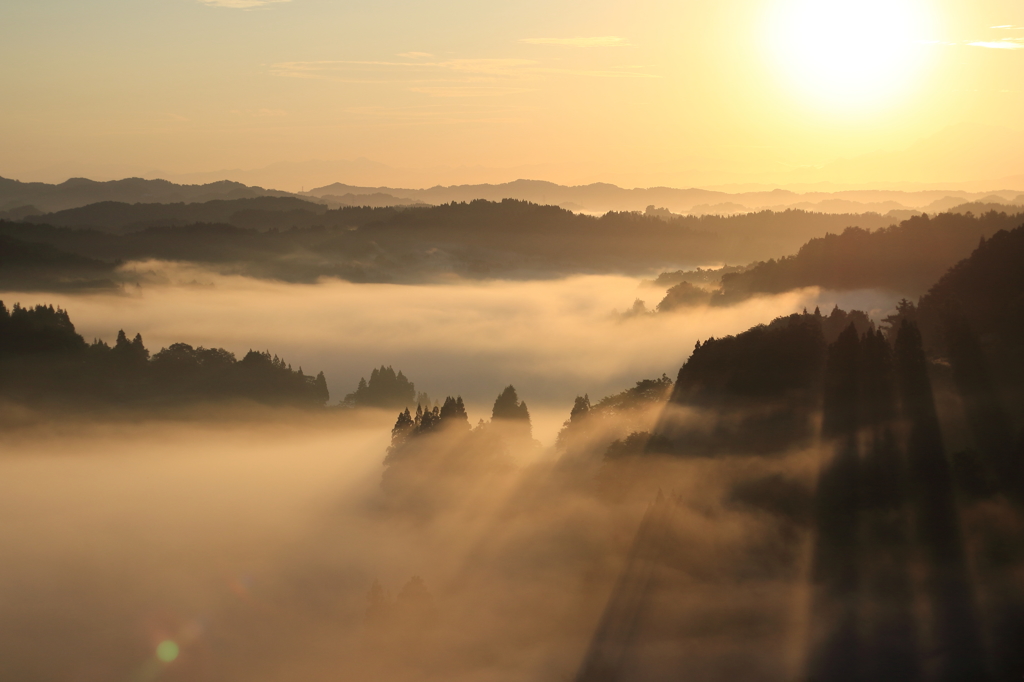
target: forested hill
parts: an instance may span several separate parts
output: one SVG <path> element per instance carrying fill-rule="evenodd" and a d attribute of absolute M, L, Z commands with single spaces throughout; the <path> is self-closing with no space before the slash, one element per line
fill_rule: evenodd
<path fill-rule="evenodd" d="M 543 277 L 582 273 L 645 273 L 658 268 L 721 262 L 747 262 L 790 253 L 809 239 L 853 225 L 867 229 L 880 227 L 890 222 L 878 214 L 830 215 L 802 211 L 764 212 L 728 217 L 711 216 L 662 218 L 634 213 L 609 213 L 601 217 L 576 214 L 560 208 L 517 201 L 455 203 L 432 207 L 387 208 L 347 207 L 329 210 L 311 203 L 304 207 L 298 200 L 267 198 L 202 205 L 154 206 L 148 221 L 145 206 L 102 205 L 31 219 L 33 222 L 0 222 L 0 233 L 25 242 L 44 243 L 74 254 L 102 260 L 164 259 L 230 266 L 234 271 L 292 281 L 312 281 L 321 276 L 335 276 L 355 281 L 421 281 L 452 273 L 466 277 Z M 182 225 L 190 216 L 208 218 L 207 222 Z M 94 225 L 88 229 L 73 229 L 61 225 Z M 117 235 L 133 225 L 147 227 Z"/>
<path fill-rule="evenodd" d="M 938 281 L 920 301 L 917 307 L 905 303 L 901 314 L 919 322 L 927 349 L 931 354 L 949 358 L 954 366 L 963 368 L 956 381 L 967 384 L 961 389 L 970 392 L 989 390 L 985 385 L 994 385 L 1014 407 L 1012 411 L 1018 418 L 1024 414 L 1024 225 L 1010 231 L 1002 231 L 983 241 L 973 253 L 954 267 Z"/>
<path fill-rule="evenodd" d="M 802 287 L 816 286 L 833 290 L 849 290 L 865 288 L 879 288 L 914 296 L 922 294 L 952 266 L 969 255 L 982 238 L 990 237 L 1000 231 L 1012 229 L 1024 222 L 1024 213 L 1006 214 L 992 211 L 982 215 L 946 213 L 930 217 L 926 215 L 910 218 L 897 225 L 872 231 L 851 227 L 838 234 L 830 234 L 812 239 L 793 256 L 758 263 L 743 272 L 722 275 L 722 290 L 711 300 L 719 304 L 731 303 L 756 294 L 778 293 Z"/>
<path fill-rule="evenodd" d="M 24 217 L 21 221 L 61 227 L 92 228 L 102 231 L 118 233 L 154 227 L 184 226 L 199 223 L 223 223 L 255 229 L 285 228 L 297 225 L 307 226 L 327 210 L 328 206 L 293 197 L 260 196 L 250 198 L 218 199 L 202 202 L 129 203 L 110 201 L 100 202 L 47 214 Z"/>
<path fill-rule="evenodd" d="M 980 337 L 1004 344 L 1020 347 L 1024 344 L 1024 225 L 1009 231 L 1001 231 L 981 242 L 971 255 L 955 265 L 938 281 L 920 301 L 922 324 L 930 330 L 945 313 L 956 313 L 964 316 Z"/>
<path fill-rule="evenodd" d="M 55 288 L 68 289 L 84 289 L 113 288 L 118 285 L 113 281 L 116 276 L 114 264 L 68 252 L 44 243 L 28 242 L 0 234 L 0 287 L 14 289 L 31 290 Z"/>
<path fill-rule="evenodd" d="M 678 374 L 671 401 L 693 408 L 711 410 L 718 425 L 710 432 L 705 424 L 680 426 L 666 416 L 658 435 L 672 441 L 674 450 L 697 453 L 741 448 L 757 451 L 783 450 L 810 439 L 814 431 L 810 418 L 829 394 L 827 356 L 845 333 L 849 344 L 863 346 L 842 362 L 872 362 L 899 349 L 901 334 L 928 363 L 927 372 L 941 382 L 944 390 L 957 393 L 979 446 L 1000 451 L 1015 447 L 1024 454 L 1024 269 L 1024 225 L 1009 231 L 1001 230 L 978 245 L 968 257 L 955 264 L 928 291 L 917 306 L 904 299 L 878 330 L 863 312 L 834 310 L 827 316 L 817 311 L 783 317 L 734 336 L 700 342 Z M 875 369 L 891 373 L 892 357 Z M 851 382 L 867 380 L 853 372 Z M 1024 467 L 1018 470 L 1024 487 Z M 864 385 L 857 391 L 878 388 Z"/>

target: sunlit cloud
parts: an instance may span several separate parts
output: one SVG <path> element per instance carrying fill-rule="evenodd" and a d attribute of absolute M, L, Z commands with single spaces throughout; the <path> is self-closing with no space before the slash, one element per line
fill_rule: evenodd
<path fill-rule="evenodd" d="M 411 52 L 406 52 L 397 54 L 396 56 L 401 57 L 412 59 L 420 59 L 433 57 L 434 55 L 430 53 L 413 51 Z"/>
<path fill-rule="evenodd" d="M 379 127 L 396 126 L 441 125 L 459 125 L 471 123 L 507 123 L 520 121 L 523 109 L 504 100 L 493 98 L 497 94 L 513 94 L 508 91 L 493 92 L 498 88 L 465 88 L 466 93 L 460 93 L 454 87 L 448 91 L 442 86 L 423 86 L 409 89 L 427 95 L 432 99 L 412 106 L 395 107 L 373 106 L 363 106 L 349 107 L 342 110 L 352 120 Z"/>
<path fill-rule="evenodd" d="M 429 83 L 441 83 L 448 87 L 454 82 L 460 85 L 477 84 L 492 85 L 496 82 L 514 80 L 536 80 L 555 76 L 609 78 L 653 78 L 658 77 L 646 72 L 644 66 L 626 65 L 597 70 L 548 67 L 536 60 L 509 58 L 488 58 L 484 59 L 455 59 L 440 61 L 417 60 L 404 62 L 357 60 L 280 62 L 270 67 L 270 74 L 284 77 L 310 79 L 323 79 L 353 83 L 407 82 L 422 87 Z"/>
<path fill-rule="evenodd" d="M 228 112 L 234 115 L 263 118 L 274 118 L 287 116 L 289 112 L 278 109 L 274 109 L 262 108 L 257 110 L 247 110 L 233 109 Z"/>
<path fill-rule="evenodd" d="M 1013 50 L 1024 49 L 1024 37 L 1008 37 L 997 40 L 981 41 L 968 42 L 968 45 L 990 49 L 1005 50 Z M 991 26 L 990 29 L 1009 31 L 1020 31 L 1024 30 L 1024 26 L 1020 26 L 1011 24 L 999 25 Z"/>
<path fill-rule="evenodd" d="M 203 4 L 220 7 L 240 9 L 249 9 L 261 7 L 276 3 L 289 2 L 292 0 L 197 0 Z"/>
<path fill-rule="evenodd" d="M 574 47 L 616 47 L 629 46 L 630 44 L 627 39 L 615 36 L 602 36 L 600 37 L 549 38 L 526 38 L 519 41 L 523 43 L 543 45 L 558 45 Z"/>
<path fill-rule="evenodd" d="M 451 87 L 439 86 L 417 86 L 409 89 L 413 92 L 424 94 L 434 97 L 455 98 L 497 96 L 527 92 L 529 88 L 523 88 L 492 86 L 455 86 Z"/>
<path fill-rule="evenodd" d="M 1024 39 L 1004 39 L 999 41 L 988 41 L 970 42 L 969 45 L 972 46 L 991 49 L 1012 50 L 1024 49 Z"/>

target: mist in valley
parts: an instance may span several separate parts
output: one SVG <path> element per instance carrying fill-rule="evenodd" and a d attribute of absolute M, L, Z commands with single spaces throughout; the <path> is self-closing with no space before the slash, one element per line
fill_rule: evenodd
<path fill-rule="evenodd" d="M 735 482 L 782 471 L 807 484 L 815 461 L 805 453 L 768 463 L 747 458 L 727 462 L 659 460 L 600 471 L 600 459 L 565 460 L 550 446 L 510 431 L 467 442 L 461 433 L 441 432 L 424 443 L 416 465 L 384 464 L 392 415 L 376 411 L 325 415 L 228 412 L 184 419 L 40 419 L 4 433 L 1 464 L 4 562 L 2 573 L 3 679 L 147 680 L 294 679 L 476 680 L 563 679 L 575 675 L 621 571 L 625 570 L 638 525 L 661 490 L 685 500 L 675 520 L 693 565 L 685 596 L 687 629 L 703 643 L 685 668 L 714 680 L 744 667 L 767 679 L 785 679 L 800 666 L 801 577 L 807 540 L 806 530 L 728 500 Z M 587 437 L 597 440 L 655 422 L 659 406 L 604 423 Z M 655 662 L 653 672 L 678 669 L 678 652 Z"/>
<path fill-rule="evenodd" d="M 358 380 L 383 363 L 401 370 L 433 399 L 459 394 L 481 414 L 505 385 L 514 383 L 528 403 L 566 413 L 577 393 L 600 397 L 624 389 L 639 379 L 675 373 L 699 338 L 736 333 L 762 321 L 808 307 L 858 304 L 881 315 L 893 304 L 885 293 L 798 291 L 722 308 L 699 306 L 673 315 L 624 317 L 636 298 L 646 299 L 653 309 L 665 289 L 641 285 L 641 280 L 619 276 L 578 276 L 554 281 L 457 281 L 436 285 L 355 284 L 329 279 L 313 285 L 285 284 L 238 276 L 224 276 L 189 265 L 156 262 L 128 263 L 123 269 L 147 275 L 148 282 L 113 293 L 87 294 L 2 292 L 0 300 L 27 305 L 47 303 L 69 310 L 77 332 L 89 341 L 97 337 L 111 343 L 121 328 L 131 337 L 138 333 L 153 352 L 177 342 L 206 347 L 223 347 L 241 357 L 250 349 L 270 351 L 309 373 L 324 371 L 334 404 L 355 388 Z M 547 439 L 554 437 L 564 415 L 541 428 Z"/>
<path fill-rule="evenodd" d="M 1017 583 L 1020 480 L 1012 405 L 1019 405 L 1014 322 L 1013 283 L 993 290 L 985 278 L 1011 282 L 1024 231 L 995 233 L 915 304 L 887 290 L 802 288 L 722 302 L 703 299 L 663 305 L 698 270 L 645 279 L 593 274 L 546 280 L 450 280 L 438 285 L 357 284 L 329 278 L 301 285 L 220 273 L 191 264 L 149 261 L 121 264 L 140 284 L 100 293 L 5 291 L 0 329 L 5 372 L 0 489 L 5 554 L 0 601 L 5 679 L 144 680 L 412 680 L 811 679 L 850 670 L 894 680 L 905 672 L 936 679 L 983 667 L 1011 676 L 1021 661 L 1012 651 L 1022 612 Z"/>
<path fill-rule="evenodd" d="M 125 266 L 152 273 L 148 285 L 113 294 L 49 294 L 43 300 L 70 311 L 78 334 L 110 340 L 122 327 L 155 351 L 178 341 L 242 353 L 251 347 L 271 349 L 296 367 L 325 372 L 332 397 L 322 411 L 241 403 L 155 408 L 90 408 L 59 412 L 5 402 L 2 440 L 3 595 L 5 679 L 395 679 L 566 679 L 577 672 L 648 507 L 660 493 L 686 499 L 679 526 L 698 553 L 699 613 L 723 599 L 735 601 L 736 617 L 778 609 L 775 625 L 752 640 L 720 627 L 717 644 L 697 657 L 696 669 L 725 674 L 738 651 L 770 679 L 784 679 L 800 666 L 799 597 L 807 534 L 728 502 L 735 481 L 782 470 L 807 483 L 815 460 L 804 451 L 768 463 L 751 460 L 601 464 L 611 441 L 654 428 L 664 408 L 665 388 L 635 404 L 621 400 L 584 429 L 561 434 L 577 395 L 599 399 L 679 369 L 697 339 L 736 333 L 769 316 L 786 315 L 834 295 L 810 289 L 722 308 L 700 307 L 672 314 L 627 315 L 630 300 L 659 291 L 632 278 L 584 276 L 543 282 L 465 282 L 431 286 L 357 285 L 336 280 L 301 286 L 219 275 L 193 267 L 153 262 Z M 333 408 L 370 369 L 384 364 L 400 369 L 436 402 L 457 394 L 466 402 L 465 434 L 450 430 L 424 437 L 420 465 L 387 460 L 396 410 Z M 494 398 L 510 382 L 529 407 L 528 433 L 509 432 L 491 415 Z M 756 581 L 749 604 L 733 573 L 747 571 L 746 551 L 776 552 L 787 568 Z M 40 300 L 38 293 L 4 292 L 2 300 L 30 304 Z M 868 307 L 884 305 L 884 293 L 849 294 Z M 764 548 L 764 532 L 778 536 L 779 548 Z"/>

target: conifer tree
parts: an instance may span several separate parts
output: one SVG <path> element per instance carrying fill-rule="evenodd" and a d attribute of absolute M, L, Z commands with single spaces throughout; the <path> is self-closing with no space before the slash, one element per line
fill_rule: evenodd
<path fill-rule="evenodd" d="M 495 401 L 492 412 L 492 419 L 519 420 L 530 421 L 530 417 L 525 402 L 520 402 L 514 386 L 508 385 Z"/>

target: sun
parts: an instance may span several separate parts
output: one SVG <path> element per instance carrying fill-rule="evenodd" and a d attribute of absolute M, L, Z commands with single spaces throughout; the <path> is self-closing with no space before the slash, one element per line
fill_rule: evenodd
<path fill-rule="evenodd" d="M 876 106 L 897 96 L 909 87 L 921 65 L 923 38 L 928 29 L 929 19 L 927 11 L 913 0 L 783 0 L 776 7 L 768 33 L 770 48 L 780 74 L 793 86 L 820 105 L 859 109 Z"/>

